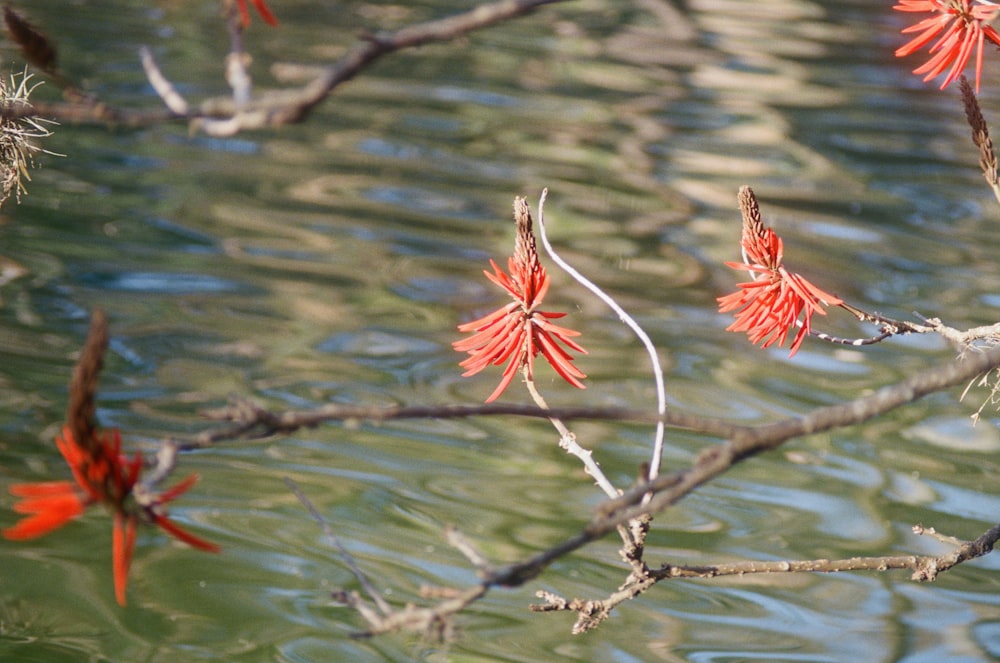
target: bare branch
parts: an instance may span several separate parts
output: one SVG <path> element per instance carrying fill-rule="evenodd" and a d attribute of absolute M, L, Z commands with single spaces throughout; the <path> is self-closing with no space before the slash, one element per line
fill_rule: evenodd
<path fill-rule="evenodd" d="M 243 44 L 244 26 L 235 3 L 229 3 L 227 7 L 227 24 L 230 37 L 230 51 L 225 60 L 225 78 L 233 92 L 232 96 L 235 106 L 240 107 L 247 103 L 252 97 L 252 80 L 247 68 L 250 58 L 245 51 Z"/>
<path fill-rule="evenodd" d="M 719 475 L 733 465 L 761 452 L 773 449 L 793 438 L 860 423 L 927 395 L 965 382 L 1000 365 L 1000 347 L 982 352 L 970 353 L 958 360 L 933 369 L 923 371 L 874 393 L 842 404 L 818 408 L 805 415 L 759 426 L 744 427 L 733 435 L 728 442 L 711 448 L 701 453 L 692 467 L 683 471 L 661 476 L 645 485 L 640 485 L 626 492 L 622 497 L 604 504 L 598 509 L 599 519 L 591 524 L 605 529 L 642 513 L 654 513 L 675 503 L 698 486 Z M 645 491 L 658 492 L 649 505 L 637 506 Z"/>
<path fill-rule="evenodd" d="M 182 116 L 188 114 L 188 104 L 183 97 L 161 72 L 153 57 L 151 50 L 144 46 L 140 50 L 140 59 L 148 80 L 155 91 L 170 111 L 177 116 Z"/>
<path fill-rule="evenodd" d="M 613 485 L 600 468 L 599 464 L 594 460 L 592 451 L 584 448 L 576 441 L 576 436 L 568 428 L 558 416 L 550 416 L 549 420 L 556 429 L 560 436 L 559 446 L 568 453 L 576 457 L 583 463 L 586 473 L 593 478 L 597 484 L 607 496 L 613 498 L 622 493 Z M 544 411 L 551 411 L 542 395 L 538 391 L 533 380 L 527 377 L 527 372 L 525 368 L 525 383 L 534 402 Z"/>
<path fill-rule="evenodd" d="M 365 617 L 369 627 L 366 631 L 355 634 L 355 637 L 369 637 L 380 634 L 401 631 L 409 631 L 433 636 L 441 640 L 449 640 L 453 631 L 452 620 L 455 615 L 486 594 L 489 588 L 485 585 L 479 584 L 467 589 L 453 592 L 450 597 L 431 607 L 419 607 L 409 604 L 385 617 L 381 617 L 368 610 L 363 611 L 357 602 L 358 595 L 351 593 L 355 603 L 348 603 L 351 607 L 355 607 Z M 342 599 L 342 595 L 335 595 L 335 598 Z"/>
<path fill-rule="evenodd" d="M 703 579 L 754 574 L 789 573 L 829 573 L 859 571 L 885 572 L 896 569 L 910 569 L 913 581 L 933 581 L 940 574 L 959 564 L 989 554 L 1000 539 L 1000 523 L 973 541 L 963 542 L 947 537 L 957 548 L 952 552 L 936 556 L 901 555 L 851 558 L 836 560 L 819 559 L 799 561 L 789 560 L 766 561 L 752 560 L 712 565 L 687 566 L 665 564 L 659 568 L 639 574 L 633 573 L 623 585 L 605 599 L 566 599 L 552 592 L 540 591 L 535 594 L 545 602 L 528 606 L 534 612 L 573 611 L 579 615 L 572 629 L 573 634 L 583 633 L 599 626 L 619 604 L 635 598 L 662 581 L 680 578 Z M 488 573 L 489 565 L 455 530 L 447 530 L 448 539 L 464 552 L 483 577 L 483 582 L 464 590 L 438 589 L 422 591 L 426 598 L 444 598 L 436 605 L 420 608 L 412 605 L 380 617 L 355 594 L 339 593 L 335 597 L 357 610 L 370 626 L 362 635 L 366 636 L 398 630 L 411 630 L 443 636 L 450 628 L 450 620 L 455 614 L 483 596 L 494 586 L 517 586 L 531 579 L 543 568 L 544 564 L 522 563 Z M 568 552 L 564 544 L 542 553 L 533 559 L 560 557 Z M 917 534 L 933 532 L 918 526 L 913 528 Z"/>
<path fill-rule="evenodd" d="M 897 555 L 893 556 L 859 557 L 836 560 L 821 559 L 801 561 L 761 561 L 751 560 L 716 565 L 688 566 L 666 564 L 642 577 L 628 580 L 624 585 L 604 599 L 567 599 L 551 592 L 540 591 L 535 594 L 546 602 L 529 606 L 534 612 L 572 611 L 579 614 L 572 630 L 573 634 L 583 633 L 599 626 L 621 602 L 633 599 L 661 581 L 678 578 L 703 579 L 754 574 L 789 573 L 829 573 L 855 571 L 873 571 L 884 572 L 894 569 L 908 569 L 913 571 L 911 578 L 916 581 L 934 581 L 939 573 L 946 571 L 958 564 L 989 553 L 1000 536 L 1000 525 L 996 525 L 973 541 L 963 542 L 951 537 L 939 537 L 958 547 L 953 552 L 938 556 Z M 933 529 L 927 529 L 917 526 L 913 530 L 919 534 L 936 534 Z"/>
<path fill-rule="evenodd" d="M 759 426 L 748 426 L 730 423 L 714 417 L 702 417 L 669 410 L 662 417 L 647 411 L 602 407 L 555 407 L 548 409 L 525 405 L 496 403 L 484 405 L 400 406 L 381 407 L 330 403 L 312 410 L 272 412 L 247 400 L 239 400 L 227 407 L 207 412 L 205 416 L 212 420 L 234 422 L 230 427 L 207 430 L 178 444 L 181 451 L 204 448 L 225 440 L 258 439 L 338 421 L 353 423 L 360 421 L 380 422 L 401 419 L 429 418 L 448 419 L 487 416 L 522 416 L 546 419 L 624 421 L 639 423 L 654 423 L 661 420 L 668 426 L 733 440 L 728 454 L 743 457 L 772 448 L 791 438 L 859 423 L 927 395 L 970 380 L 1000 365 L 1000 348 L 986 351 L 970 353 L 962 359 L 920 372 L 896 384 L 882 388 L 874 394 L 841 404 L 817 409 L 806 415 Z M 659 491 L 676 482 L 676 474 L 649 482 L 648 488 Z M 647 486 L 635 487 L 619 500 L 608 503 L 611 510 L 634 500 L 634 494 Z"/>
<path fill-rule="evenodd" d="M 384 55 L 436 42 L 446 42 L 483 28 L 530 13 L 540 7 L 568 0 L 500 0 L 476 7 L 462 14 L 409 26 L 393 32 L 378 32 L 365 38 L 336 62 L 326 67 L 311 81 L 299 88 L 262 94 L 249 98 L 249 76 L 241 78 L 246 72 L 244 60 L 230 58 L 227 70 L 234 95 L 208 99 L 182 113 L 174 112 L 173 107 L 137 110 L 112 108 L 90 99 L 67 103 L 38 103 L 29 108 L 0 108 L 0 118 L 11 119 L 31 114 L 55 118 L 66 123 L 96 123 L 118 126 L 138 127 L 158 124 L 171 120 L 191 121 L 192 129 L 204 131 L 214 135 L 231 135 L 241 131 L 275 127 L 301 121 L 331 94 L 335 88 L 351 79 Z"/>
<path fill-rule="evenodd" d="M 365 591 L 383 615 L 390 615 L 392 611 L 390 607 L 376 590 L 357 564 L 353 557 L 335 534 L 327 521 L 299 487 L 291 478 L 285 477 L 284 481 L 289 488 L 309 511 L 322 528 L 324 533 L 337 549 L 345 563 Z"/>
<path fill-rule="evenodd" d="M 415 419 L 424 418 L 449 419 L 485 416 L 522 416 L 547 419 L 554 417 L 564 420 L 597 420 L 654 423 L 658 420 L 654 413 L 620 408 L 566 407 L 541 408 L 533 405 L 494 403 L 482 405 L 400 406 L 385 407 L 329 403 L 312 410 L 272 412 L 247 400 L 237 400 L 229 406 L 203 413 L 210 420 L 234 422 L 232 427 L 205 431 L 184 443 L 184 450 L 208 447 L 217 442 L 238 439 L 253 439 L 291 433 L 302 428 L 312 428 L 325 423 L 340 421 L 351 423 L 362 421 L 380 422 L 401 419 Z M 728 435 L 741 427 L 709 418 L 676 415 L 667 417 L 669 421 L 678 427 L 722 435 Z"/>
<path fill-rule="evenodd" d="M 539 230 L 543 245 L 550 258 L 575 280 L 599 298 L 617 314 L 622 322 L 629 327 L 643 345 L 650 359 L 657 396 L 657 412 L 661 418 L 657 421 L 650 464 L 647 478 L 652 479 L 658 475 L 662 456 L 666 407 L 666 399 L 662 366 L 655 346 L 645 331 L 612 297 L 570 265 L 556 253 L 547 237 L 544 214 L 544 205 L 547 195 L 547 189 L 543 189 L 539 204 Z"/>
<path fill-rule="evenodd" d="M 456 527 L 447 527 L 445 530 L 445 536 L 446 540 L 450 545 L 463 554 L 470 563 L 482 574 L 489 574 L 491 566 L 487 560 L 461 532 Z"/>

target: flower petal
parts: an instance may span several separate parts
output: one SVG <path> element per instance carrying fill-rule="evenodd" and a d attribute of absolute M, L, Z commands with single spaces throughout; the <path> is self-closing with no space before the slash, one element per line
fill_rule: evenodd
<path fill-rule="evenodd" d="M 116 600 L 122 606 L 126 606 L 126 592 L 129 572 L 133 554 L 136 534 L 136 516 L 132 514 L 127 514 L 117 511 L 114 516 L 113 539 L 113 576 Z"/>
<path fill-rule="evenodd" d="M 465 369 L 463 377 L 472 376 L 490 365 L 506 364 L 499 384 L 485 402 L 492 402 L 511 384 L 517 372 L 524 368 L 528 380 L 533 379 L 534 359 L 540 352 L 562 377 L 575 386 L 582 387 L 579 379 L 586 376 L 571 363 L 573 359 L 560 343 L 570 349 L 582 353 L 587 351 L 570 338 L 581 335 L 577 331 L 553 324 L 550 320 L 561 318 L 566 314 L 538 310 L 550 288 L 551 281 L 545 269 L 539 262 L 529 221 L 525 222 L 527 210 L 514 214 L 520 219 L 514 255 L 507 260 L 509 274 L 500 269 L 494 260 L 489 261 L 494 272 L 484 271 L 488 279 L 506 291 L 515 301 L 477 320 L 459 325 L 457 329 L 474 335 L 452 343 L 454 350 L 470 354 L 458 364 Z"/>
<path fill-rule="evenodd" d="M 947 71 L 941 86 L 942 90 L 960 77 L 975 49 L 976 55 L 976 91 L 978 92 L 982 68 L 982 52 L 985 39 L 1000 44 L 1000 35 L 989 24 L 1000 12 L 1000 5 L 980 0 L 935 0 L 917 1 L 901 0 L 894 8 L 899 11 L 929 13 L 933 15 L 901 30 L 903 34 L 920 33 L 894 52 L 897 57 L 905 57 L 922 48 L 936 38 L 928 50 L 932 57 L 913 71 L 928 81 Z"/>
<path fill-rule="evenodd" d="M 158 526 L 171 536 L 195 548 L 208 552 L 218 552 L 222 549 L 215 544 L 200 538 L 188 532 L 180 527 L 166 516 L 154 513 L 151 513 L 152 523 Z"/>
<path fill-rule="evenodd" d="M 278 26 L 278 20 L 267 6 L 263 0 L 251 0 L 254 6 L 265 22 L 273 26 Z M 245 0 L 237 0 L 237 4 L 240 16 L 241 22 L 244 28 L 249 27 L 251 20 L 247 5 Z"/>
<path fill-rule="evenodd" d="M 54 481 L 52 482 L 20 483 L 10 485 L 9 490 L 10 494 L 19 497 L 39 497 L 68 494 L 74 492 L 73 484 L 67 481 Z"/>
<path fill-rule="evenodd" d="M 766 261 L 774 260 L 774 267 L 764 276 L 755 281 L 738 284 L 738 291 L 718 298 L 720 312 L 735 311 L 734 322 L 727 327 L 727 331 L 745 332 L 751 342 L 765 348 L 775 345 L 783 346 L 792 328 L 799 327 L 790 347 L 790 357 L 795 354 L 810 331 L 811 318 L 814 313 L 825 315 L 823 305 L 835 306 L 843 303 L 841 299 L 820 289 L 801 276 L 786 270 L 780 263 L 779 255 L 757 256 Z M 736 263 L 726 263 L 734 269 L 744 269 L 748 265 Z M 780 249 L 781 244 L 779 239 L 769 245 L 776 251 Z"/>
<path fill-rule="evenodd" d="M 58 529 L 84 512 L 86 506 L 80 501 L 50 497 L 48 498 L 34 498 L 35 502 L 29 507 L 19 508 L 24 502 L 19 505 L 15 505 L 15 511 L 34 514 L 22 519 L 13 526 L 2 530 L 2 535 L 9 540 L 25 540 L 39 537 Z M 43 505 L 41 500 L 57 500 L 50 501 Z"/>
<path fill-rule="evenodd" d="M 180 482 L 169 489 L 159 494 L 156 501 L 161 504 L 167 503 L 175 499 L 188 490 L 199 480 L 199 475 L 196 473 L 190 475 Z"/>

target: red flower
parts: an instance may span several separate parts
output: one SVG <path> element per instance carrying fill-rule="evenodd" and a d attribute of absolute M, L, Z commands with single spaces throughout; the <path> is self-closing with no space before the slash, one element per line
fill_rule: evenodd
<path fill-rule="evenodd" d="M 894 9 L 905 12 L 927 12 L 936 14 L 902 30 L 902 34 L 919 33 L 915 38 L 895 51 L 896 57 L 904 57 L 918 50 L 940 34 L 940 38 L 929 48 L 932 58 L 912 72 L 917 75 L 926 74 L 924 81 L 932 79 L 951 67 L 941 86 L 941 90 L 958 78 L 966 67 L 972 51 L 976 49 L 976 89 L 978 93 L 981 76 L 984 39 L 988 39 L 995 44 L 1000 45 L 1000 34 L 987 23 L 996 17 L 1000 9 L 996 3 L 985 0 L 899 0 Z"/>
<path fill-rule="evenodd" d="M 28 515 L 13 526 L 2 531 L 4 537 L 11 540 L 32 539 L 51 532 L 79 516 L 92 504 L 103 503 L 114 513 L 113 544 L 113 571 L 116 598 L 119 604 L 124 605 L 128 573 L 133 553 L 138 519 L 141 514 L 172 536 L 202 550 L 218 552 L 218 546 L 194 536 L 180 528 L 168 518 L 162 505 L 174 499 L 193 485 L 198 476 L 192 475 L 170 490 L 144 500 L 141 506 L 135 501 L 133 492 L 142 470 L 142 456 L 138 453 L 130 459 L 120 453 L 121 441 L 117 430 L 96 439 L 89 450 L 77 444 L 69 427 L 64 427 L 62 435 L 56 438 L 57 446 L 70 468 L 77 485 L 67 481 L 13 484 L 9 489 L 11 494 L 22 499 L 13 506 L 16 512 Z"/>
<path fill-rule="evenodd" d="M 264 0 L 251 0 L 254 6 L 263 19 L 269 24 L 273 26 L 278 25 L 278 20 L 266 5 Z M 247 4 L 247 0 L 237 0 L 237 4 L 243 26 L 246 27 L 250 25 L 250 16 Z"/>
<path fill-rule="evenodd" d="M 737 311 L 734 321 L 726 331 L 746 332 L 751 342 L 765 348 L 773 344 L 782 345 L 791 329 L 799 325 L 799 331 L 791 344 L 790 357 L 796 353 L 805 337 L 810 333 L 812 313 L 826 314 L 820 305 L 836 306 L 844 303 L 840 299 L 818 288 L 797 274 L 788 272 L 782 265 L 783 245 L 781 239 L 761 221 L 756 199 L 750 187 L 741 187 L 739 197 L 743 221 L 741 241 L 744 263 L 726 262 L 727 266 L 752 272 L 753 281 L 738 284 L 740 291 L 718 298 L 720 312 Z"/>
<path fill-rule="evenodd" d="M 492 260 L 493 273 L 484 270 L 485 277 L 505 290 L 515 300 L 482 318 L 457 326 L 461 332 L 475 332 L 471 337 L 453 343 L 454 349 L 471 355 L 459 364 L 467 369 L 463 377 L 471 376 L 492 364 L 497 365 L 507 362 L 500 384 L 485 401 L 492 402 L 507 388 L 519 370 L 526 367 L 527 380 L 533 379 L 533 360 L 540 352 L 562 378 L 574 386 L 583 389 L 580 379 L 587 377 L 572 363 L 573 358 L 559 343 L 575 351 L 586 354 L 586 350 L 572 340 L 579 332 L 553 324 L 550 320 L 562 318 L 565 314 L 538 310 L 550 286 L 550 278 L 538 260 L 530 213 L 524 199 L 516 198 L 514 202 L 517 231 L 514 255 L 508 259 L 509 276 Z"/>

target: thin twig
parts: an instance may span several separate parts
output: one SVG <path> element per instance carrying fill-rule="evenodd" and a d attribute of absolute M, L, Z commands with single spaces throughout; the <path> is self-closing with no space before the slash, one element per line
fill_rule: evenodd
<path fill-rule="evenodd" d="M 660 420 L 672 427 L 726 438 L 742 430 L 743 426 L 712 417 L 704 417 L 670 410 L 662 418 L 653 412 L 614 407 L 553 407 L 547 410 L 532 405 L 497 403 L 478 405 L 394 406 L 372 406 L 329 403 L 310 410 L 269 411 L 245 399 L 238 399 L 228 406 L 202 413 L 210 420 L 233 422 L 233 427 L 207 430 L 183 443 L 183 450 L 204 448 L 225 440 L 266 438 L 278 434 L 288 434 L 300 429 L 337 421 L 355 422 L 362 421 L 381 422 L 402 419 L 454 419 L 485 416 L 522 416 L 547 419 L 554 417 L 567 421 L 582 420 L 623 421 L 653 424 Z"/>
<path fill-rule="evenodd" d="M 464 535 L 455 527 L 450 526 L 445 528 L 445 539 L 450 545 L 463 554 L 466 558 L 480 573 L 485 575 L 491 570 L 492 566 L 486 559 Z"/>
<path fill-rule="evenodd" d="M 959 361 L 951 361 L 916 374 L 897 384 L 884 387 L 874 394 L 841 404 L 818 409 L 802 417 L 796 417 L 761 426 L 738 425 L 715 417 L 705 417 L 669 410 L 661 416 L 651 412 L 613 407 L 554 407 L 548 410 L 529 405 L 496 403 L 482 405 L 394 406 L 385 407 L 329 403 L 310 410 L 273 412 L 244 399 L 223 408 L 204 413 L 210 420 L 233 422 L 231 427 L 210 429 L 178 443 L 180 450 L 185 451 L 209 447 L 221 441 L 241 439 L 259 439 L 338 421 L 352 423 L 362 421 L 381 422 L 402 419 L 450 419 L 489 416 L 523 416 L 546 419 L 624 421 L 639 423 L 654 423 L 661 421 L 671 427 L 723 438 L 752 438 L 779 429 L 790 437 L 858 423 L 928 394 L 974 378 L 1000 365 L 1000 349 L 973 353 Z"/>
<path fill-rule="evenodd" d="M 163 74 L 156 63 L 151 51 L 148 47 L 144 46 L 140 48 L 140 60 L 148 80 L 154 90 L 171 112 L 178 116 L 188 115 L 189 109 L 188 104 L 183 97 Z"/>
<path fill-rule="evenodd" d="M 576 441 L 576 437 L 558 417 L 550 416 L 549 421 L 553 424 L 560 436 L 559 446 L 568 453 L 578 458 L 584 465 L 586 473 L 591 476 L 608 497 L 613 498 L 617 497 L 622 493 L 607 478 L 593 457 L 592 451 L 585 449 Z M 527 377 L 527 371 L 525 367 L 525 384 L 533 400 L 542 410 L 549 411 L 550 409 L 542 395 L 538 391 L 533 380 Z"/>
<path fill-rule="evenodd" d="M 235 3 L 228 3 L 226 20 L 230 38 L 230 51 L 225 58 L 225 78 L 233 93 L 233 102 L 238 109 L 249 102 L 252 97 L 252 80 L 247 69 L 249 57 L 245 51 L 243 44 L 244 27 Z"/>
<path fill-rule="evenodd" d="M 594 458 L 592 451 L 584 448 L 577 442 L 576 437 L 559 418 L 550 416 L 549 420 L 560 435 L 559 446 L 568 453 L 578 458 L 583 463 L 586 473 L 591 476 L 609 498 L 617 497 L 622 493 L 607 478 Z M 549 410 L 548 404 L 537 389 L 534 382 L 528 375 L 527 366 L 524 370 L 526 387 L 535 403 L 544 410 Z M 632 531 L 623 525 L 619 525 L 617 529 L 626 549 L 641 549 L 642 540 L 634 538 Z"/>
<path fill-rule="evenodd" d="M 915 374 L 893 385 L 885 387 L 871 394 L 840 404 L 818 408 L 803 416 L 784 419 L 773 423 L 743 428 L 726 443 L 712 447 L 699 454 L 694 466 L 688 470 L 662 476 L 646 484 L 630 489 L 621 497 L 599 507 L 599 513 L 610 520 L 603 529 L 641 513 L 658 511 L 676 502 L 696 487 L 719 475 L 733 465 L 761 452 L 773 449 L 790 439 L 863 422 L 927 395 L 965 382 L 1000 365 L 1000 348 L 994 348 L 982 352 L 970 353 L 957 360 Z M 645 491 L 657 491 L 652 504 L 639 506 Z"/>
<path fill-rule="evenodd" d="M 609 295 L 570 265 L 556 253 L 548 239 L 544 219 L 544 205 L 547 195 L 547 188 L 542 191 L 539 203 L 538 222 L 541 240 L 550 258 L 575 280 L 593 293 L 613 310 L 624 324 L 628 326 L 643 344 L 649 356 L 652 367 L 657 394 L 657 412 L 661 419 L 657 421 L 653 449 L 648 478 L 652 479 L 658 476 L 663 447 L 664 431 L 664 423 L 662 419 L 666 412 L 666 401 L 663 372 L 657 351 L 648 335 L 636 321 Z"/>
<path fill-rule="evenodd" d="M 893 319 L 878 313 L 871 313 L 843 301 L 839 306 L 852 314 L 860 321 L 879 325 L 883 331 L 876 336 L 865 338 L 849 339 L 832 336 L 811 330 L 811 335 L 828 342 L 856 346 L 870 345 L 894 336 L 912 334 L 923 334 L 936 333 L 956 348 L 963 351 L 974 344 L 995 344 L 1000 342 L 1000 323 L 961 330 L 946 325 L 938 318 L 925 318 L 917 313 L 913 314 L 922 319 L 923 323 Z M 801 327 L 802 321 L 796 321 Z"/>
<path fill-rule="evenodd" d="M 358 566 L 353 557 L 333 531 L 329 524 L 314 505 L 299 487 L 296 482 L 289 477 L 285 477 L 284 482 L 320 525 L 324 533 L 337 549 L 345 564 L 371 599 L 385 616 L 392 614 L 392 608 L 388 605 Z"/>
<path fill-rule="evenodd" d="M 966 542 L 949 537 L 937 537 L 956 547 L 951 552 L 935 556 L 900 555 L 846 558 L 838 560 L 817 559 L 800 561 L 790 560 L 765 561 L 749 560 L 731 563 L 692 566 L 667 564 L 650 572 L 644 577 L 628 582 L 604 599 L 567 599 L 552 592 L 540 591 L 535 594 L 545 603 L 529 605 L 530 610 L 537 612 L 572 611 L 579 615 L 571 633 L 577 634 L 592 630 L 602 623 L 619 604 L 637 597 L 659 582 L 674 579 L 708 579 L 729 576 L 743 576 L 752 574 L 795 573 L 829 573 L 859 571 L 871 571 L 884 572 L 895 569 L 908 569 L 912 571 L 911 579 L 920 582 L 933 581 L 940 574 L 963 562 L 980 557 L 991 552 L 1000 536 L 1000 524 L 991 528 L 975 540 Z M 926 530 L 915 526 L 916 533 L 932 533 L 934 529 Z"/>

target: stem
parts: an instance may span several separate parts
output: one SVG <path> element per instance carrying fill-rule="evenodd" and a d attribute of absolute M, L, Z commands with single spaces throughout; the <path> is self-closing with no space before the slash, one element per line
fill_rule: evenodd
<path fill-rule="evenodd" d="M 549 417 L 549 420 L 560 434 L 559 446 L 568 453 L 577 457 L 584 463 L 586 473 L 594 478 L 599 487 L 612 499 L 618 498 L 621 494 L 606 477 L 593 457 L 592 451 L 585 449 L 576 441 L 576 437 L 559 418 Z M 532 379 L 527 376 L 527 369 L 525 366 L 525 383 L 532 398 L 537 405 L 544 410 L 549 410 L 547 403 L 537 390 Z"/>
<path fill-rule="evenodd" d="M 539 204 L 538 222 L 541 240 L 546 251 L 553 261 L 579 283 L 588 289 L 610 307 L 629 328 L 635 333 L 646 349 L 651 361 L 657 392 L 657 412 L 661 419 L 657 424 L 652 457 L 647 479 L 652 480 L 658 476 L 663 447 L 664 427 L 662 419 L 666 411 L 666 399 L 662 367 L 656 349 L 648 335 L 634 319 L 609 295 L 571 266 L 554 251 L 547 237 L 544 218 L 544 205 L 547 195 L 547 187 L 542 192 Z"/>
<path fill-rule="evenodd" d="M 610 499 L 617 499 L 622 493 L 606 477 L 593 457 L 592 451 L 585 449 L 579 445 L 574 434 L 557 417 L 548 417 L 560 435 L 559 446 L 568 453 L 577 457 L 584 465 L 586 473 L 594 479 L 597 484 Z M 549 410 L 547 403 L 535 386 L 533 379 L 529 376 L 527 366 L 523 367 L 526 386 L 532 398 L 539 408 Z M 631 549 L 641 544 L 641 539 L 622 523 L 616 527 L 626 549 Z"/>

